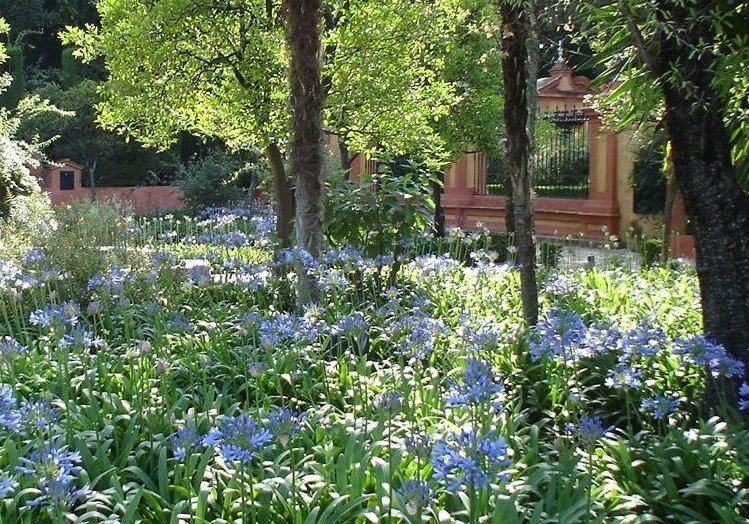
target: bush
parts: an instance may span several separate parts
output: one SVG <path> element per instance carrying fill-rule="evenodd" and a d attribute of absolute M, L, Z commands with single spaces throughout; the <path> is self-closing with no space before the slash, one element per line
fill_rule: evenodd
<path fill-rule="evenodd" d="M 131 209 L 119 201 L 78 201 L 56 209 L 57 229 L 49 234 L 44 245 L 46 255 L 55 268 L 70 275 L 73 289 L 84 290 L 90 278 L 102 272 L 111 265 L 118 266 L 133 266 L 139 261 L 135 254 L 126 250 L 122 245 L 122 241 L 125 237 L 124 232 L 130 220 Z"/>
<path fill-rule="evenodd" d="M 640 253 L 642 257 L 642 267 L 650 268 L 657 263 L 660 257 L 662 251 L 663 243 L 661 239 L 653 238 L 644 239 L 640 245 Z"/>
<path fill-rule="evenodd" d="M 47 239 L 57 227 L 54 210 L 52 208 L 50 200 L 46 193 L 38 191 L 28 195 L 18 196 L 11 202 L 9 217 L 5 220 L 0 220 L 0 240 L 3 247 L 8 248 L 22 249 L 27 246 L 41 245 L 45 244 Z"/>
<path fill-rule="evenodd" d="M 562 255 L 562 245 L 560 244 L 545 241 L 540 243 L 540 260 L 541 264 L 548 268 L 558 268 Z"/>
<path fill-rule="evenodd" d="M 186 204 L 197 207 L 235 204 L 243 200 L 245 193 L 239 186 L 237 180 L 242 168 L 242 163 L 223 151 L 214 150 L 205 157 L 189 163 L 186 167 L 182 168 L 179 175 L 178 186 L 183 191 Z"/>
<path fill-rule="evenodd" d="M 404 243 L 412 240 L 427 229 L 433 219 L 434 205 L 431 197 L 433 177 L 428 170 L 412 165 L 410 169 L 395 177 L 389 167 L 359 183 L 344 181 L 329 185 L 325 225 L 326 234 L 329 242 L 337 246 L 349 244 L 361 247 L 367 256 L 374 257 L 381 254 L 394 254 L 400 251 Z"/>

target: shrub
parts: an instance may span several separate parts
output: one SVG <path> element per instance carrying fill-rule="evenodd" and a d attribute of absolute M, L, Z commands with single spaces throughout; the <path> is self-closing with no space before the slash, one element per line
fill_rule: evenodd
<path fill-rule="evenodd" d="M 644 239 L 640 245 L 640 253 L 642 257 L 642 266 L 649 268 L 656 264 L 660 257 L 662 250 L 663 243 L 661 239 L 653 238 Z"/>
<path fill-rule="evenodd" d="M 179 177 L 178 185 L 184 194 L 185 202 L 190 206 L 197 206 L 228 205 L 240 202 L 244 197 L 244 191 L 238 186 L 237 178 L 243 167 L 241 162 L 222 151 L 214 150 L 203 158 L 190 162 L 186 167 L 182 168 Z"/>
<path fill-rule="evenodd" d="M 545 267 L 552 268 L 558 268 L 562 255 L 562 245 L 555 243 L 545 241 L 540 243 L 540 261 Z"/>

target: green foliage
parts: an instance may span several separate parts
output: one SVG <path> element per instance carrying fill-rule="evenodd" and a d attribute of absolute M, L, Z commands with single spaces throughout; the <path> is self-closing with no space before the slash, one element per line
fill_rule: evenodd
<path fill-rule="evenodd" d="M 47 230 L 43 245 L 45 252 L 55 263 L 55 268 L 69 275 L 73 292 L 78 299 L 81 295 L 91 277 L 104 271 L 108 266 L 135 265 L 139 263 L 140 256 L 125 252 L 121 247 L 124 231 L 130 221 L 131 213 L 127 204 L 114 200 L 110 201 L 76 201 L 70 204 L 56 208 L 52 227 Z"/>
<path fill-rule="evenodd" d="M 431 492 L 421 514 L 424 521 L 522 523 L 744 522 L 748 516 L 749 438 L 746 422 L 727 404 L 721 418 L 701 415 L 707 370 L 674 352 L 671 341 L 657 351 L 660 336 L 648 332 L 642 354 L 603 335 L 592 348 L 571 344 L 567 354 L 533 360 L 530 343 L 540 332 L 524 330 L 519 317 L 519 271 L 488 263 L 484 253 L 472 268 L 447 257 L 412 257 L 428 246 L 423 238 L 405 252 L 399 273 L 385 294 L 374 283 L 393 268 L 343 251 L 330 252 L 320 267 L 308 268 L 326 279 L 320 304 L 298 315 L 291 313 L 295 275 L 274 264 L 263 233 L 267 216 L 250 217 L 240 211 L 159 217 L 129 222 L 126 237 L 89 220 L 117 223 L 119 212 L 87 205 L 60 213 L 58 230 L 65 235 L 42 262 L 4 261 L 3 268 L 19 268 L 21 279 L 0 279 L 0 337 L 13 336 L 28 349 L 0 366 L 0 383 L 13 384 L 19 402 L 45 398 L 62 411 L 60 421 L 29 436 L 3 433 L 0 460 L 8 474 L 36 446 L 55 438 L 81 453 L 81 485 L 87 481 L 96 494 L 65 510 L 67 521 L 161 521 L 305 523 L 419 522 L 400 490 L 410 478 L 427 480 Z M 543 312 L 562 309 L 580 312 L 584 322 L 615 337 L 643 323 L 663 330 L 668 341 L 699 330 L 697 282 L 694 270 L 661 268 L 640 272 L 595 269 L 544 272 Z M 427 456 L 418 457 L 403 444 L 407 437 L 424 433 L 434 444 L 453 431 L 477 426 L 492 428 L 507 441 L 509 464 L 475 497 L 445 490 Z M 192 427 L 201 435 L 241 412 L 266 425 L 272 410 L 280 405 L 308 414 L 299 434 L 258 447 L 244 467 L 217 459 L 213 447 L 190 446 L 182 460 L 171 437 L 179 428 Z M 120 276 L 119 285 L 89 286 L 83 275 L 22 287 L 54 268 L 68 270 L 83 242 L 128 247 L 99 253 L 119 253 L 99 269 L 101 277 Z M 503 384 L 502 403 L 450 405 L 470 358 L 486 360 L 495 374 L 487 380 Z M 30 323 L 31 313 L 73 297 L 81 300 L 80 309 L 69 303 L 80 327 L 107 341 L 104 349 L 68 343 L 72 326 L 43 327 Z M 23 506 L 34 494 L 34 478 L 14 473 L 21 486 L 0 505 L 3 522 L 46 521 L 44 510 Z M 657 393 L 680 399 L 678 408 L 662 420 L 638 409 L 642 400 Z M 610 387 L 605 381 L 623 357 L 643 378 L 639 387 Z M 448 240 L 454 249 L 485 250 L 492 235 L 454 230 Z M 617 426 L 598 438 L 584 440 L 575 434 L 582 415 L 602 415 L 605 427 Z M 208 279 L 191 281 L 183 266 L 200 254 Z M 352 313 L 361 314 L 367 325 L 350 333 L 332 328 Z M 378 406 L 382 392 L 397 392 L 402 398 L 398 411 Z M 142 265 L 142 246 L 159 253 L 158 262 Z M 407 354 L 427 338 L 430 351 L 422 358 Z M 225 240 L 246 233 L 244 242 L 229 246 Z M 467 384 L 473 392 L 482 388 L 479 382 Z M 76 243 L 63 251 L 63 241 Z"/>
<path fill-rule="evenodd" d="M 236 159 L 224 152 L 215 150 L 204 157 L 190 162 L 182 168 L 179 175 L 178 184 L 184 195 L 185 201 L 188 205 L 199 207 L 204 206 L 226 206 L 238 203 L 246 196 L 238 182 L 244 166 Z"/>
<path fill-rule="evenodd" d="M 16 254 L 35 245 L 44 245 L 48 236 L 55 226 L 55 216 L 47 193 L 40 191 L 34 191 L 27 195 L 16 196 L 11 202 L 7 220 L 0 220 L 0 245 Z M 0 257 L 9 255 L 4 250 L 0 249 Z"/>
<path fill-rule="evenodd" d="M 11 81 L 5 90 L 0 95 L 0 106 L 10 109 L 14 109 L 23 97 L 26 90 L 26 85 L 24 71 L 24 53 L 22 47 L 13 45 L 7 48 L 7 61 L 4 65 L 4 69 L 9 71 Z"/>
<path fill-rule="evenodd" d="M 665 148 L 665 135 L 661 132 L 650 132 L 644 131 L 637 149 L 632 173 L 634 193 L 634 200 L 633 209 L 636 213 L 649 214 L 663 213 L 665 204 L 665 185 L 664 170 Z"/>
<path fill-rule="evenodd" d="M 557 268 L 561 260 L 563 250 L 563 246 L 559 243 L 548 241 L 543 241 L 539 243 L 540 257 L 540 261 L 546 268 Z"/>
<path fill-rule="evenodd" d="M 656 238 L 650 238 L 648 239 L 644 239 L 639 245 L 640 252 L 642 259 L 642 266 L 648 268 L 654 266 L 660 259 L 664 240 Z"/>
<path fill-rule="evenodd" d="M 341 246 L 349 244 L 361 247 L 368 256 L 386 253 L 396 255 L 402 252 L 402 241 L 411 239 L 424 232 L 433 218 L 434 206 L 431 196 L 432 183 L 435 179 L 434 174 L 422 167 L 412 165 L 409 171 L 394 176 L 389 167 L 384 167 L 377 173 L 359 183 L 347 181 L 337 182 L 328 185 L 327 203 L 325 221 L 325 234 L 332 245 Z"/>

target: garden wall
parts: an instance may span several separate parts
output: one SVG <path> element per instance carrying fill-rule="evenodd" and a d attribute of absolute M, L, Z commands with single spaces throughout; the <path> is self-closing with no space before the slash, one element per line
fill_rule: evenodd
<path fill-rule="evenodd" d="M 96 199 L 115 199 L 132 205 L 135 213 L 140 214 L 146 214 L 158 210 L 176 210 L 184 207 L 183 194 L 179 188 L 172 186 L 142 186 L 138 187 L 96 187 Z M 76 163 L 67 159 L 62 161 L 57 165 L 46 165 L 33 171 L 43 190 L 47 192 L 53 205 L 65 204 L 78 200 L 93 199 L 93 192 L 91 188 L 83 186 L 81 175 L 83 167 Z"/>

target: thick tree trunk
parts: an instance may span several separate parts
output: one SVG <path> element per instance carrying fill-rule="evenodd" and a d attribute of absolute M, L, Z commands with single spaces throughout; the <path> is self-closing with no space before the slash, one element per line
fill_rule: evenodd
<path fill-rule="evenodd" d="M 277 219 L 276 224 L 276 231 L 281 248 L 289 248 L 292 244 L 292 238 L 294 216 L 293 199 L 291 189 L 288 178 L 285 171 L 282 155 L 276 143 L 270 142 L 265 149 L 265 154 L 268 161 L 273 179 L 274 195 L 276 206 Z"/>
<path fill-rule="evenodd" d="M 714 57 L 709 44 L 715 41 L 711 19 L 703 14 L 712 4 L 704 0 L 689 2 L 663 2 L 662 14 L 678 31 L 672 29 L 662 32 L 656 61 L 664 95 L 668 132 L 672 147 L 674 174 L 693 228 L 696 244 L 696 267 L 700 283 L 704 329 L 715 340 L 724 345 L 731 355 L 745 363 L 745 370 L 749 370 L 749 235 L 749 198 L 739 185 L 730 155 L 730 144 L 723 120 L 723 102 L 713 88 Z M 678 82 L 670 82 L 667 75 L 674 73 L 672 67 L 677 68 L 681 77 Z M 721 382 L 719 389 L 729 386 L 726 393 L 736 395 L 733 383 Z M 678 88 L 682 85 L 690 85 L 689 94 Z"/>
<path fill-rule="evenodd" d="M 320 56 L 321 37 L 319 29 L 321 0 L 284 0 L 287 23 L 287 39 L 291 60 L 290 68 L 291 102 L 293 117 L 293 137 L 291 147 L 291 168 L 296 178 L 296 218 L 298 246 L 308 252 L 315 258 L 319 256 L 323 237 L 322 232 L 323 206 L 324 193 L 322 175 L 324 161 L 322 151 L 322 110 L 324 95 L 321 79 Z M 305 304 L 319 300 L 319 292 L 315 279 L 302 270 L 299 274 L 299 303 Z"/>
<path fill-rule="evenodd" d="M 529 20 L 522 6 L 510 0 L 500 0 L 499 7 L 503 25 L 503 36 L 501 45 L 504 88 L 504 114 L 507 144 L 507 162 L 513 192 L 516 246 L 521 275 L 521 296 L 524 319 L 528 325 L 536 325 L 538 318 L 538 292 L 535 269 L 535 249 L 532 226 L 532 204 L 530 196 L 530 174 L 528 170 L 529 140 L 527 129 L 528 118 L 527 95 L 527 70 L 528 54 L 527 45 Z"/>

